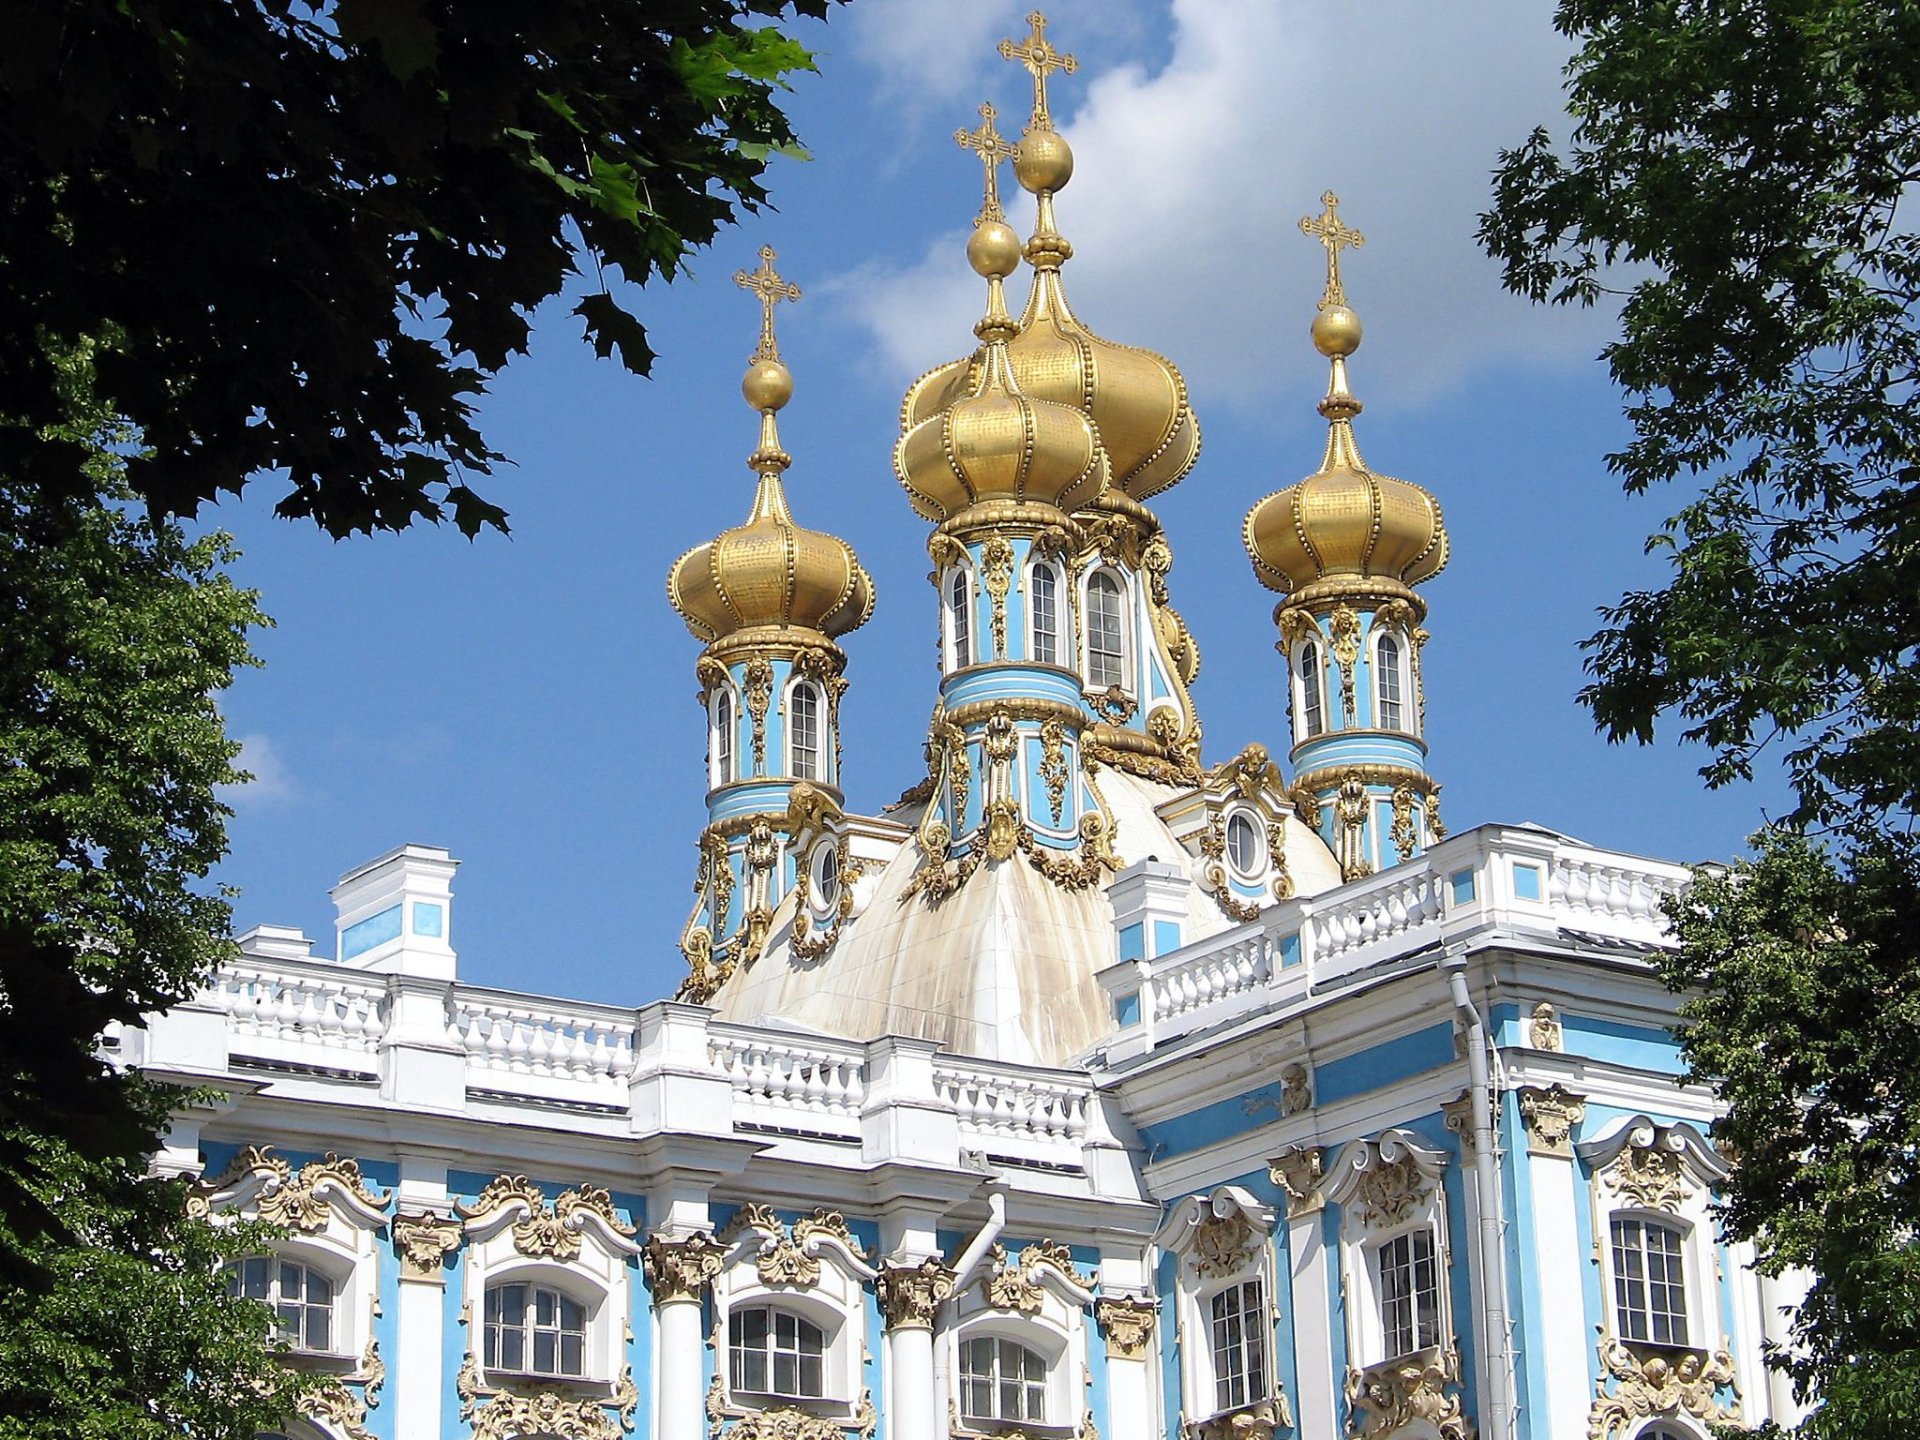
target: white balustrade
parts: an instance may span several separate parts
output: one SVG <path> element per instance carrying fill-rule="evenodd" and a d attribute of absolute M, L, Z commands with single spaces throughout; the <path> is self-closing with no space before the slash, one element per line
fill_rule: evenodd
<path fill-rule="evenodd" d="M 959 1061 L 943 1056 L 935 1061 L 934 1093 L 955 1108 L 963 1144 L 1000 1157 L 1069 1165 L 1079 1162 L 1088 1127 L 1091 1085 L 1062 1078 L 1058 1072 L 1024 1071 L 1016 1067 Z"/>
<path fill-rule="evenodd" d="M 323 1052 L 345 1052 L 366 1057 L 375 1052 L 386 1027 L 387 1007 L 385 983 L 362 976 L 289 963 L 270 966 L 241 961 L 224 965 L 201 1000 L 212 1008 L 225 1011 L 242 1052 L 275 1059 L 303 1058 L 292 1052 L 311 1051 L 311 1063 L 323 1063 Z"/>
<path fill-rule="evenodd" d="M 863 1051 L 858 1047 L 796 1041 L 749 1029 L 714 1025 L 709 1038 L 709 1056 L 734 1086 L 737 1120 L 778 1130 L 857 1135 L 866 1079 Z"/>
<path fill-rule="evenodd" d="M 449 1022 L 472 1067 L 504 1079 L 496 1088 L 512 1090 L 517 1077 L 623 1087 L 634 1068 L 634 1025 L 631 1012 L 582 1006 L 552 1007 L 516 995 L 457 987 L 449 1003 Z"/>
<path fill-rule="evenodd" d="M 1213 940 L 1175 953 L 1174 962 L 1151 977 L 1152 1011 L 1157 1022 L 1202 1011 L 1221 1002 L 1256 995 L 1271 981 L 1275 969 L 1276 939 L 1270 931 L 1257 925 L 1232 931 Z"/>

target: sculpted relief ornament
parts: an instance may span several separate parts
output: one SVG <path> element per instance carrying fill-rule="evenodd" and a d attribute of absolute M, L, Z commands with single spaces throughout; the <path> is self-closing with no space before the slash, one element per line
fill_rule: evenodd
<path fill-rule="evenodd" d="M 1556 1084 L 1546 1087 L 1522 1087 L 1518 1093 L 1518 1104 L 1527 1131 L 1529 1153 L 1557 1157 L 1572 1157 L 1571 1138 L 1573 1131 L 1585 1116 L 1585 1099 Z"/>
<path fill-rule="evenodd" d="M 991 1264 L 981 1283 L 989 1304 L 995 1308 L 1030 1315 L 1039 1313 L 1045 1299 L 1045 1282 L 1051 1279 L 1057 1290 L 1065 1291 L 1077 1303 L 1084 1303 L 1093 1297 L 1079 1283 L 1068 1247 L 1046 1240 L 1023 1248 L 1016 1261 L 1010 1258 L 1003 1246 L 995 1245 L 991 1251 Z"/>
<path fill-rule="evenodd" d="M 631 1242 L 637 1230 L 620 1219 L 608 1191 L 591 1185 L 565 1191 L 548 1206 L 544 1193 L 524 1176 L 503 1175 L 490 1182 L 471 1206 L 456 1203 L 456 1211 L 466 1222 L 466 1231 L 483 1237 L 497 1232 L 501 1226 L 511 1220 L 514 1248 L 524 1256 L 569 1261 L 580 1256 L 583 1236 L 592 1232 L 611 1253 L 632 1254 L 639 1248 Z"/>
<path fill-rule="evenodd" d="M 1596 1382 L 1596 1395 L 1589 1412 L 1588 1440 L 1622 1440 L 1648 1419 L 1685 1414 L 1710 1427 L 1738 1419 L 1738 1394 L 1731 1357 L 1725 1350 L 1712 1353 L 1689 1351 L 1638 1354 L 1616 1339 L 1607 1336 L 1598 1345 L 1603 1374 Z M 1731 1407 L 1722 1405 L 1717 1396 L 1722 1389 L 1732 1392 L 1736 1403 Z M 1614 1382 L 1614 1393 L 1608 1394 L 1608 1381 Z"/>
<path fill-rule="evenodd" d="M 872 1440 L 878 1429 L 878 1418 L 870 1391 L 864 1393 L 859 1405 L 846 1425 L 789 1404 L 751 1411 L 729 1409 L 724 1403 L 721 1379 L 716 1375 L 707 1394 L 708 1440 L 717 1440 L 724 1434 L 735 1440 L 845 1440 L 845 1432 L 850 1429 L 865 1440 Z"/>
<path fill-rule="evenodd" d="M 1443 1351 L 1424 1351 L 1359 1370 L 1349 1369 L 1345 1387 L 1349 1410 L 1348 1434 L 1366 1440 L 1389 1436 L 1417 1423 L 1437 1431 L 1442 1440 L 1469 1440 L 1475 1430 L 1462 1413 L 1457 1352 L 1450 1348 Z"/>
<path fill-rule="evenodd" d="M 721 1268 L 727 1247 L 705 1232 L 696 1232 L 682 1240 L 670 1241 L 658 1236 L 650 1237 L 640 1251 L 643 1269 L 655 1306 L 674 1303 L 699 1302 L 702 1292 Z"/>
<path fill-rule="evenodd" d="M 295 1172 L 287 1160 L 271 1154 L 270 1146 L 248 1146 L 240 1150 L 227 1170 L 217 1180 L 198 1182 L 189 1190 L 185 1204 L 189 1215 L 206 1219 L 215 1209 L 250 1204 L 257 1219 L 293 1232 L 311 1234 L 325 1230 L 337 1206 L 348 1218 L 369 1229 L 386 1225 L 385 1211 L 392 1202 L 392 1194 L 380 1198 L 368 1189 L 356 1161 L 328 1152 L 323 1160 L 310 1162 Z"/>
<path fill-rule="evenodd" d="M 1686 1124 L 1662 1125 L 1643 1115 L 1634 1117 L 1600 1138 L 1580 1143 L 1575 1149 L 1598 1177 L 1605 1190 L 1626 1203 L 1648 1209 L 1678 1213 L 1699 1191 L 1711 1189 L 1727 1176 L 1727 1168 L 1696 1129 Z"/>
<path fill-rule="evenodd" d="M 821 1276 L 821 1250 L 839 1250 L 842 1263 L 864 1278 L 872 1273 L 861 1260 L 861 1250 L 842 1215 L 820 1208 L 786 1228 L 768 1205 L 750 1202 L 739 1209 L 717 1238 L 726 1249 L 741 1236 L 752 1231 L 763 1238 L 755 1256 L 757 1274 L 763 1285 L 805 1288 L 817 1284 Z"/>
<path fill-rule="evenodd" d="M 888 1329 L 931 1329 L 938 1305 L 953 1294 L 955 1274 L 936 1257 L 929 1257 L 914 1266 L 887 1266 L 881 1270 L 875 1283 L 876 1296 Z"/>
<path fill-rule="evenodd" d="M 1151 1300 L 1122 1296 L 1108 1296 L 1100 1299 L 1095 1306 L 1096 1319 L 1106 1339 L 1109 1356 L 1127 1359 L 1141 1359 L 1147 1356 L 1157 1316 L 1157 1308 Z"/>
<path fill-rule="evenodd" d="M 399 1213 L 393 1223 L 393 1240 L 401 1265 L 401 1279 L 443 1283 L 443 1264 L 445 1257 L 459 1247 L 463 1228 L 457 1219 L 431 1212 Z"/>
<path fill-rule="evenodd" d="M 616 1440 L 634 1430 L 639 1395 L 630 1367 L 624 1369 L 611 1395 L 601 1399 L 549 1387 L 520 1386 L 490 1388 L 481 1383 L 478 1364 L 471 1352 L 464 1360 L 456 1380 L 456 1391 L 461 1402 L 460 1418 L 472 1424 L 475 1440 L 512 1440 L 524 1436 L 550 1436 L 565 1440 Z"/>

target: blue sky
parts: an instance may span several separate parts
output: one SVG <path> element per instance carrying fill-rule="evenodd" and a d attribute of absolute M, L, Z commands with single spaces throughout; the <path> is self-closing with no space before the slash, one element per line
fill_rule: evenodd
<path fill-rule="evenodd" d="M 806 297 L 781 311 L 781 343 L 798 388 L 781 421 L 797 518 L 850 539 L 877 580 L 876 616 L 849 639 L 845 780 L 850 808 L 869 813 L 916 781 L 937 678 L 925 535 L 889 468 L 901 392 L 915 373 L 968 351 L 981 294 L 961 251 L 978 199 L 978 162 L 950 139 L 990 99 L 1015 132 L 1031 91 L 992 42 L 1025 31 L 1022 5 L 993 0 L 861 0 L 803 31 L 822 69 L 799 83 L 789 109 L 815 159 L 772 172 L 776 212 L 750 218 L 693 261 L 693 275 L 636 297 L 661 358 L 650 381 L 593 358 L 561 304 L 538 316 L 532 351 L 503 372 L 481 408 L 486 437 L 518 462 L 481 488 L 512 512 L 513 535 L 468 542 L 448 529 L 338 542 L 271 516 L 271 481 L 205 516 L 240 539 L 240 574 L 279 622 L 224 705 L 260 782 L 238 793 L 224 881 L 237 887 L 236 924 L 298 924 L 332 953 L 330 885 L 350 867 L 404 840 L 445 845 L 461 860 L 453 925 L 463 979 L 633 1005 L 672 992 L 703 807 L 703 722 L 694 698 L 697 645 L 665 602 L 664 577 L 676 555 L 746 515 L 755 427 L 737 385 L 757 335 L 757 307 L 730 279 L 767 243 Z M 1429 585 L 1428 734 L 1449 826 L 1532 819 L 1603 845 L 1685 860 L 1727 857 L 1785 793 L 1777 778 L 1708 796 L 1695 775 L 1704 754 L 1606 746 L 1574 699 L 1597 607 L 1661 578 L 1641 543 L 1681 497 L 1624 498 L 1602 461 L 1625 437 L 1618 399 L 1596 359 L 1609 317 L 1541 312 L 1507 296 L 1471 239 L 1497 149 L 1557 115 L 1563 47 L 1536 3 L 1061 0 L 1049 34 L 1081 67 L 1053 84 L 1054 111 L 1078 158 L 1058 219 L 1077 250 L 1065 280 L 1081 318 L 1108 338 L 1160 349 L 1185 370 L 1206 440 L 1196 471 L 1156 503 L 1174 546 L 1173 596 L 1202 645 L 1199 702 L 1212 763 L 1259 739 L 1283 757 L 1287 740 L 1270 607 L 1239 546 L 1246 508 L 1318 464 L 1325 367 L 1306 338 L 1324 260 L 1294 225 L 1330 186 L 1369 244 L 1346 260 L 1347 289 L 1368 333 L 1352 367 L 1361 445 L 1373 468 L 1424 483 L 1443 503 L 1454 562 Z M 1024 230 L 1031 203 L 1014 191 L 1011 219 Z"/>

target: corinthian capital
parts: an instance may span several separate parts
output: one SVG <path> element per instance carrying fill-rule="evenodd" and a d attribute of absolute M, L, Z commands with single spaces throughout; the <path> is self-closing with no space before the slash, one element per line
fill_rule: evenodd
<path fill-rule="evenodd" d="M 668 1241 L 656 1236 L 649 1238 L 641 1252 L 644 1272 L 656 1307 L 666 1304 L 699 1300 L 702 1291 L 719 1271 L 726 1248 L 705 1232 L 697 1232 L 682 1240 Z"/>
<path fill-rule="evenodd" d="M 889 1329 L 930 1329 L 938 1305 L 953 1293 L 955 1274 L 936 1257 L 929 1257 L 915 1266 L 890 1266 L 883 1269 L 875 1282 L 876 1295 Z"/>

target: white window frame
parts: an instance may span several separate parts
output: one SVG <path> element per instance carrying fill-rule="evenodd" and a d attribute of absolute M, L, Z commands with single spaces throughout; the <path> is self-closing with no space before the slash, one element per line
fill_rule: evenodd
<path fill-rule="evenodd" d="M 1248 1273 L 1216 1286 L 1204 1298 L 1201 1317 L 1207 1327 L 1208 1363 L 1214 1389 L 1212 1414 L 1227 1414 L 1272 1398 L 1274 1358 L 1274 1313 L 1268 1280 L 1260 1273 Z M 1239 1342 L 1221 1343 L 1219 1306 L 1230 1296 L 1240 1297 L 1230 1308 L 1230 1316 L 1240 1322 Z M 1243 1300 L 1248 1286 L 1254 1290 L 1255 1303 L 1249 1307 Z M 1226 1356 L 1238 1360 L 1238 1365 L 1222 1364 Z"/>
<path fill-rule="evenodd" d="M 1389 1128 L 1376 1137 L 1351 1141 L 1330 1160 L 1321 1193 L 1340 1208 L 1341 1267 L 1345 1281 L 1348 1352 L 1355 1367 L 1363 1371 L 1413 1355 L 1447 1355 L 1456 1345 L 1449 1284 L 1450 1240 L 1443 1178 L 1450 1157 L 1407 1129 Z M 1419 1231 L 1430 1236 L 1436 1285 L 1433 1344 L 1419 1348 L 1417 1317 L 1414 1350 L 1395 1355 L 1385 1328 L 1385 1295 L 1381 1271 L 1384 1248 Z M 1413 1182 L 1392 1192 L 1403 1196 L 1388 1213 L 1377 1207 L 1369 1192 L 1370 1175 L 1389 1166 L 1407 1167 Z"/>
<path fill-rule="evenodd" d="M 943 650 L 947 672 L 951 673 L 975 663 L 978 643 L 975 586 L 971 565 L 955 564 L 947 567 L 941 574 L 941 603 Z M 962 593 L 956 596 L 956 585 Z"/>
<path fill-rule="evenodd" d="M 878 1274 L 832 1235 L 816 1233 L 804 1241 L 804 1254 L 820 1262 L 818 1278 L 806 1285 L 771 1283 L 759 1273 L 758 1258 L 783 1243 L 795 1243 L 786 1225 L 773 1230 L 745 1215 L 735 1218 L 740 1228 L 713 1283 L 720 1406 L 738 1412 L 795 1406 L 839 1420 L 851 1419 L 864 1388 L 862 1365 L 865 1342 L 865 1288 Z M 823 1397 L 797 1398 L 758 1392 L 735 1392 L 732 1387 L 732 1314 L 762 1306 L 786 1311 L 817 1327 L 823 1334 Z"/>
<path fill-rule="evenodd" d="M 1228 1185 L 1178 1201 L 1154 1240 L 1177 1259 L 1176 1313 L 1183 1410 L 1196 1425 L 1252 1412 L 1276 1403 L 1282 1397 L 1276 1336 L 1279 1290 L 1272 1242 L 1278 1215 L 1240 1187 Z M 1221 1406 L 1221 1372 L 1213 1343 L 1212 1307 L 1214 1298 L 1250 1281 L 1258 1281 L 1262 1303 L 1258 1339 L 1264 1363 L 1264 1388 L 1238 1404 Z M 1219 1236 L 1233 1237 L 1233 1244 L 1222 1245 Z"/>
<path fill-rule="evenodd" d="M 1035 1342 L 1035 1335 L 1010 1333 L 1011 1326 L 981 1326 L 956 1340 L 953 1388 L 960 1425 L 964 1428 L 995 1429 L 1007 1426 L 1053 1428 L 1061 1426 L 1055 1380 L 1060 1364 Z M 1005 1383 L 1001 1363 L 1010 1352 L 1022 1358 L 1017 1362 L 1024 1369 L 1028 1358 L 1038 1363 L 1039 1373 L 1036 1378 L 1019 1380 L 1023 1412 L 1037 1392 L 1039 1415 L 997 1413 L 1000 1387 Z M 968 1353 L 977 1353 L 980 1346 L 990 1347 L 988 1386 L 996 1413 L 982 1414 L 969 1407 Z"/>
<path fill-rule="evenodd" d="M 1443 1338 L 1445 1275 L 1441 1267 L 1441 1250 L 1433 1223 L 1421 1221 L 1369 1242 L 1367 1262 L 1371 1268 L 1381 1346 L 1381 1359 L 1395 1360 L 1438 1348 Z M 1389 1293 L 1400 1288 L 1389 1284 L 1389 1260 L 1395 1259 L 1394 1270 L 1402 1269 L 1391 1253 L 1406 1247 L 1408 1282 L 1404 1296 Z M 1397 1297 L 1405 1300 L 1407 1344 L 1395 1344 L 1394 1327 L 1389 1326 L 1389 1312 Z M 1423 1266 L 1417 1249 L 1425 1242 L 1424 1268 L 1432 1281 L 1432 1288 L 1425 1292 L 1418 1287 L 1418 1275 Z"/>
<path fill-rule="evenodd" d="M 1327 720 L 1329 712 L 1325 679 L 1325 642 L 1316 634 L 1302 639 L 1294 648 L 1290 657 L 1293 678 L 1294 700 L 1293 714 L 1296 746 L 1331 733 Z M 1309 699 L 1316 701 L 1320 722 L 1317 729 L 1310 724 Z"/>
<path fill-rule="evenodd" d="M 1592 1231 L 1599 1255 L 1604 1340 L 1654 1351 L 1683 1350 L 1707 1354 L 1732 1348 L 1725 1334 L 1721 1292 L 1716 1272 L 1712 1192 L 1730 1173 L 1701 1132 L 1686 1122 L 1662 1123 L 1641 1114 L 1621 1119 L 1573 1147 L 1592 1180 L 1589 1189 Z M 1617 1304 L 1612 1222 L 1616 1217 L 1662 1223 L 1680 1235 L 1688 1336 L 1684 1344 L 1638 1339 L 1623 1334 Z M 1621 1176 L 1635 1157 L 1629 1151 L 1652 1152 L 1676 1168 L 1679 1182 L 1674 1192 L 1656 1196 L 1622 1183 Z"/>
<path fill-rule="evenodd" d="M 710 788 L 717 789 L 734 782 L 738 777 L 737 759 L 739 706 L 732 686 L 730 681 L 718 684 L 709 702 L 709 754 Z"/>
<path fill-rule="evenodd" d="M 783 726 L 788 776 L 826 784 L 835 782 L 831 773 L 829 723 L 825 693 L 814 680 L 801 678 L 789 682 L 783 704 Z M 811 770 L 802 771 L 797 718 L 803 693 L 809 697 L 812 706 L 814 743 L 811 750 Z"/>
<path fill-rule="evenodd" d="M 959 1416 L 958 1434 L 994 1434 L 1010 1426 L 1030 1434 L 1067 1436 L 1075 1431 L 1085 1410 L 1079 1382 L 1087 1362 L 1086 1313 L 1096 1297 L 1072 1276 L 1035 1251 L 1024 1273 L 1033 1285 L 1034 1308 L 1027 1310 L 996 1309 L 987 1298 L 987 1273 L 951 1301 L 951 1321 L 936 1346 L 936 1386 L 950 1402 L 950 1412 Z M 1039 1356 L 1046 1365 L 1045 1420 L 1019 1423 L 969 1417 L 964 1413 L 961 1362 L 965 1342 L 984 1338 L 1008 1339 Z M 1020 1259 L 996 1245 L 988 1263 L 1003 1274 L 1019 1268 Z"/>
<path fill-rule="evenodd" d="M 837 907 L 846 879 L 840 868 L 840 841 L 835 835 L 827 834 L 814 843 L 806 857 L 809 903 L 817 918 L 830 915 Z M 833 879 L 830 886 L 826 879 L 828 867 L 832 867 Z"/>
<path fill-rule="evenodd" d="M 1373 719 L 1375 728 L 1397 734 L 1418 735 L 1418 719 L 1411 678 L 1411 641 L 1405 634 L 1393 626 L 1381 626 L 1369 638 L 1369 666 L 1372 682 Z M 1397 722 L 1389 725 L 1384 715 L 1386 681 L 1390 675 L 1399 693 L 1395 702 L 1400 713 Z M 1383 663 L 1380 647 L 1389 641 L 1398 654 L 1391 664 Z"/>
<path fill-rule="evenodd" d="M 1079 646 L 1084 687 L 1089 694 L 1102 695 L 1116 685 L 1124 693 L 1131 695 L 1135 690 L 1135 661 L 1136 637 L 1134 633 L 1132 593 L 1127 577 L 1111 567 L 1097 566 L 1090 570 L 1081 582 L 1081 613 L 1083 618 Z M 1095 680 L 1093 669 L 1095 615 L 1092 597 L 1096 581 L 1102 578 L 1111 581 L 1117 594 L 1119 631 L 1118 680 L 1106 685 Z"/>
<path fill-rule="evenodd" d="M 1608 1212 L 1606 1232 L 1601 1242 L 1607 1252 L 1604 1267 L 1607 1284 L 1606 1302 L 1611 1311 L 1612 1333 L 1625 1342 L 1665 1348 L 1693 1348 L 1701 1327 L 1691 1260 L 1693 1222 L 1666 1212 L 1624 1206 Z M 1679 1275 L 1681 1337 L 1677 1339 L 1628 1333 L 1627 1312 L 1620 1299 L 1622 1280 L 1613 1232 L 1616 1226 L 1633 1224 L 1670 1235 L 1674 1241 L 1674 1257 L 1678 1263 Z M 1655 1311 L 1653 1304 L 1653 1281 L 1643 1272 L 1639 1278 L 1643 1303 L 1634 1313 L 1651 1324 L 1656 1314 L 1665 1315 L 1665 1311 Z"/>
<path fill-rule="evenodd" d="M 514 1267 L 491 1276 L 483 1289 L 480 1316 L 478 1359 L 482 1374 L 490 1379 L 515 1378 L 536 1381 L 586 1381 L 609 1378 L 597 1372 L 595 1351 L 596 1311 L 604 1298 L 595 1288 L 567 1272 L 550 1267 L 528 1268 Z M 525 1316 L 519 1326 L 511 1327 L 492 1319 L 493 1298 L 514 1287 L 523 1287 L 527 1290 Z M 564 1369 L 564 1347 L 559 1338 L 572 1328 L 561 1323 L 565 1311 L 559 1307 L 569 1303 L 579 1307 L 582 1314 L 579 1370 Z M 515 1367 L 489 1357 L 496 1329 L 503 1333 L 509 1328 L 519 1329 L 523 1344 L 522 1365 Z M 556 1336 L 554 1369 L 541 1369 L 534 1366 L 538 1330 L 550 1328 Z M 556 1297 L 556 1324 L 543 1328 L 537 1324 L 538 1300 L 543 1293 Z"/>
<path fill-rule="evenodd" d="M 1271 866 L 1271 858 L 1268 852 L 1265 819 L 1247 806 L 1237 806 L 1226 811 L 1223 821 L 1223 835 L 1227 865 L 1234 878 L 1249 884 L 1257 884 Z M 1244 867 L 1238 863 L 1234 854 L 1233 839 L 1236 823 L 1244 822 L 1254 836 L 1252 863 Z"/>
<path fill-rule="evenodd" d="M 237 1297 L 252 1299 L 276 1312 L 272 1335 L 289 1344 L 293 1353 L 304 1356 L 340 1357 L 354 1353 L 341 1347 L 339 1339 L 346 1316 L 342 1297 L 351 1289 L 351 1266 L 342 1267 L 340 1257 L 322 1254 L 314 1248 L 289 1242 L 236 1258 L 221 1268 L 229 1277 L 230 1292 Z M 327 1316 L 327 1342 L 323 1347 L 305 1344 L 305 1311 L 314 1308 L 303 1295 L 293 1302 L 303 1311 L 299 1336 L 290 1338 L 281 1323 L 281 1306 L 286 1303 L 280 1292 L 279 1266 L 291 1265 L 326 1282 L 329 1292 L 324 1308 Z M 245 1267 L 254 1263 L 270 1266 L 266 1296 L 245 1295 Z"/>
<path fill-rule="evenodd" d="M 1072 651 L 1070 628 L 1066 614 L 1067 583 L 1061 567 L 1049 560 L 1035 559 L 1029 563 L 1026 590 L 1028 629 L 1028 658 L 1032 663 L 1062 666 Z M 1039 653 L 1041 633 L 1040 620 L 1044 614 L 1052 621 L 1053 656 L 1044 660 Z M 1042 606 L 1039 596 L 1039 580 L 1043 574 L 1051 581 L 1053 592 L 1051 604 Z"/>
<path fill-rule="evenodd" d="M 752 1302 L 736 1300 L 725 1309 L 724 1354 L 721 1359 L 727 1370 L 726 1391 L 740 1400 L 756 1403 L 827 1402 L 844 1397 L 835 1396 L 831 1335 L 842 1319 L 836 1315 L 825 1325 L 807 1308 L 783 1299 L 769 1298 Z M 765 1345 L 753 1347 L 764 1358 L 768 1371 L 766 1387 L 750 1390 L 736 1379 L 736 1362 L 744 1352 L 740 1330 L 746 1317 L 757 1314 L 768 1316 Z M 807 1393 L 801 1386 L 798 1371 L 810 1353 L 818 1357 L 820 1380 L 818 1393 Z M 777 1362 L 784 1353 L 795 1358 L 796 1380 L 794 1389 L 777 1389 Z M 789 1351 L 779 1344 L 779 1321 L 783 1318 L 794 1322 L 795 1346 Z M 819 1350 L 808 1352 L 802 1327 L 819 1338 Z"/>

